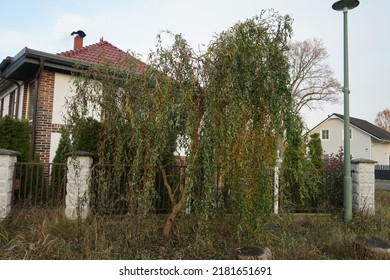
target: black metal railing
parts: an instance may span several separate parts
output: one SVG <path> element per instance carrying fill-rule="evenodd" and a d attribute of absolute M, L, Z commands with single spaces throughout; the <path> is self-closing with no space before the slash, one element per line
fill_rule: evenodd
<path fill-rule="evenodd" d="M 375 179 L 380 180 L 390 180 L 390 165 L 375 165 Z"/>
<path fill-rule="evenodd" d="M 12 198 L 12 207 L 20 207 L 24 208 L 29 207 L 61 207 L 65 205 L 66 173 L 66 164 L 58 163 L 47 163 L 25 162 L 17 162 L 15 165 L 13 181 Z"/>

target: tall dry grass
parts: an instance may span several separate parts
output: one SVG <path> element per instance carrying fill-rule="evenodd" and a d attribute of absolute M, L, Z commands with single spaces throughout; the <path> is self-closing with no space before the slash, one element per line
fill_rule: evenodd
<path fill-rule="evenodd" d="M 349 259 L 389 259 L 389 257 L 372 253 L 358 246 L 355 241 L 357 236 L 373 235 L 390 243 L 390 192 L 378 190 L 376 194 L 376 216 L 354 215 L 353 221 L 347 226 L 343 223 L 342 213 L 333 215 L 284 215 L 272 218 L 264 224 L 263 230 L 259 235 L 256 244 L 237 244 L 231 226 L 233 222 L 228 215 L 221 217 L 213 226 L 211 233 L 207 235 L 199 235 L 196 222 L 189 216 L 183 215 L 174 227 L 172 236 L 168 238 L 162 235 L 165 216 L 153 215 L 142 218 L 130 215 L 120 216 L 105 216 L 93 215 L 81 223 L 66 220 L 61 209 L 33 209 L 16 211 L 0 224 L 0 259 L 7 259 L 195 259 L 229 259 L 231 251 L 235 246 L 250 245 L 266 246 L 272 249 L 274 259 L 292 260 L 301 259 L 309 260 L 324 259 L 334 259 L 338 260 Z"/>

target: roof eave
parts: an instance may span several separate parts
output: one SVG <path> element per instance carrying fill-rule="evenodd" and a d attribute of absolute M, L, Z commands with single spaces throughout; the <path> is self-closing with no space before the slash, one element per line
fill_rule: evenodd
<path fill-rule="evenodd" d="M 49 67 L 51 68 L 69 72 L 85 69 L 91 66 L 93 63 L 88 62 L 76 59 L 65 57 L 28 48 L 23 48 L 12 60 L 6 59 L 0 64 L 0 68 L 1 74 L 4 78 L 9 78 L 18 79 L 22 80 L 22 77 L 13 77 L 17 70 L 21 68 L 24 64 L 39 65 L 43 62 L 45 67 Z"/>

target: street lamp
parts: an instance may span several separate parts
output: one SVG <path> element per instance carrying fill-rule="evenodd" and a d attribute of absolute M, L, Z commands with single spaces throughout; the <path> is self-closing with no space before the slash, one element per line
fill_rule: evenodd
<path fill-rule="evenodd" d="M 350 150 L 350 131 L 349 96 L 349 81 L 348 58 L 348 24 L 347 17 L 348 11 L 358 6 L 360 2 L 356 0 L 340 0 L 333 4 L 332 8 L 337 11 L 343 11 L 344 15 L 344 86 L 343 90 L 344 94 L 344 184 L 343 193 L 344 215 L 344 219 L 345 223 L 349 223 L 352 218 L 352 184 L 351 173 Z"/>

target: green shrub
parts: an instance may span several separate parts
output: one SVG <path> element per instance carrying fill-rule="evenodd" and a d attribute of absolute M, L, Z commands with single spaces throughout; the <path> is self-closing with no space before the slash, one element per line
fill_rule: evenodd
<path fill-rule="evenodd" d="M 88 152 L 93 153 L 95 162 L 98 158 L 98 143 L 99 139 L 100 123 L 96 120 L 92 118 L 87 118 L 78 120 L 74 127 L 70 129 L 65 129 L 65 128 L 61 130 L 61 137 L 59 143 L 53 162 L 58 163 L 65 163 L 67 158 L 67 154 L 73 151 L 84 151 Z"/>
<path fill-rule="evenodd" d="M 66 163 L 66 155 L 71 152 L 72 147 L 70 138 L 68 130 L 64 129 L 62 129 L 61 132 L 61 136 L 56 152 L 55 156 L 53 160 L 54 163 Z"/>
<path fill-rule="evenodd" d="M 8 116 L 3 117 L 5 118 L 0 119 L 0 148 L 12 150 L 20 152 L 20 156 L 18 157 L 18 161 L 25 162 L 31 160 L 30 155 L 30 143 L 29 124 L 27 120 L 16 120 Z"/>
<path fill-rule="evenodd" d="M 95 119 L 90 117 L 88 118 L 78 120 L 75 126 L 72 130 L 73 134 L 72 133 L 73 139 L 73 151 L 84 151 L 88 152 L 93 153 L 94 161 L 96 161 L 98 156 L 98 147 L 99 139 L 100 123 Z"/>

